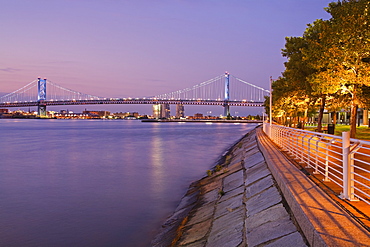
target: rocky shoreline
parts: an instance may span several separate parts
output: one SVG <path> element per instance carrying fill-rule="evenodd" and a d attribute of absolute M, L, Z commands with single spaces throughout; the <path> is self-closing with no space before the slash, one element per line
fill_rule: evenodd
<path fill-rule="evenodd" d="M 214 247 L 221 246 L 307 246 L 307 242 L 297 225 L 295 220 L 282 196 L 261 152 L 258 147 L 256 137 L 256 128 L 245 136 L 225 153 L 219 163 L 211 170 L 207 171 L 207 176 L 191 184 L 187 192 L 171 217 L 163 224 L 160 232 L 152 242 L 151 246 L 210 246 Z"/>

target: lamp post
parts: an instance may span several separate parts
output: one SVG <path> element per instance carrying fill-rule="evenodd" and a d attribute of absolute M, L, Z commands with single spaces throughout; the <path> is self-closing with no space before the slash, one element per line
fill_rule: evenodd
<path fill-rule="evenodd" d="M 269 136 L 271 139 L 272 135 L 271 131 L 272 127 L 272 82 L 273 80 L 271 75 L 270 78 L 270 90 L 269 105 Z"/>
<path fill-rule="evenodd" d="M 272 123 L 272 82 L 273 80 L 271 75 L 270 77 L 270 97 L 269 101 L 270 99 L 269 105 L 270 103 L 269 111 L 270 109 L 270 116 L 269 121 L 270 119 L 270 126 Z"/>

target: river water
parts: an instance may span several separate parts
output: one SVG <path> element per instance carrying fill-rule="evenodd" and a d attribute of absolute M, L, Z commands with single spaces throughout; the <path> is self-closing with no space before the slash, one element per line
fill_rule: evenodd
<path fill-rule="evenodd" d="M 256 125 L 250 124 L 212 123 L 144 123 L 133 120 L 52 120 L 0 119 L 0 246 L 149 246 L 151 241 L 165 220 L 175 209 L 191 182 L 203 177 L 216 162 L 222 153 Z"/>

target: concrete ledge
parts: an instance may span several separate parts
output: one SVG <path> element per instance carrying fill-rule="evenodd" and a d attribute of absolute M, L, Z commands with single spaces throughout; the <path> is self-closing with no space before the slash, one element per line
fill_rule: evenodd
<path fill-rule="evenodd" d="M 262 128 L 257 128 L 257 139 L 258 145 L 264 156 L 269 168 L 286 200 L 303 233 L 311 246 L 370 246 L 370 233 L 366 230 L 341 208 L 305 175 L 292 164 L 278 149 L 267 136 L 263 133 Z"/>

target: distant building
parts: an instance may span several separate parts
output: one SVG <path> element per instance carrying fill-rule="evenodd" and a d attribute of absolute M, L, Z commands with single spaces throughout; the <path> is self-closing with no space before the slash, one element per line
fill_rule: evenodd
<path fill-rule="evenodd" d="M 202 119 L 203 118 L 203 114 L 199 113 L 195 113 L 197 114 L 194 114 L 194 119 Z"/>
<path fill-rule="evenodd" d="M 181 118 L 185 117 L 184 107 L 185 106 L 181 104 L 177 104 L 176 107 L 176 118 Z"/>
<path fill-rule="evenodd" d="M 153 105 L 153 117 L 157 119 L 164 118 L 170 118 L 170 105 L 168 104 L 157 104 Z"/>
<path fill-rule="evenodd" d="M 63 113 L 58 113 L 50 114 L 50 117 L 54 117 L 58 119 L 89 119 L 93 118 L 92 116 L 88 114 L 78 113 L 74 113 L 70 112 L 66 113 L 65 112 L 64 110 Z"/>
<path fill-rule="evenodd" d="M 140 116 L 138 112 L 123 112 L 125 113 L 119 112 L 120 113 L 116 112 L 118 113 L 113 113 L 113 116 L 118 118 L 122 118 L 122 119 L 131 117 L 136 118 L 138 118 Z"/>
<path fill-rule="evenodd" d="M 85 110 L 84 112 L 83 110 L 83 114 L 87 114 L 92 116 L 96 116 L 100 117 L 100 118 L 109 116 L 110 114 L 110 112 L 108 111 L 89 111 Z"/>
<path fill-rule="evenodd" d="M 4 114 L 5 112 L 5 114 L 9 113 L 9 110 L 7 109 L 0 109 L 0 114 Z"/>

